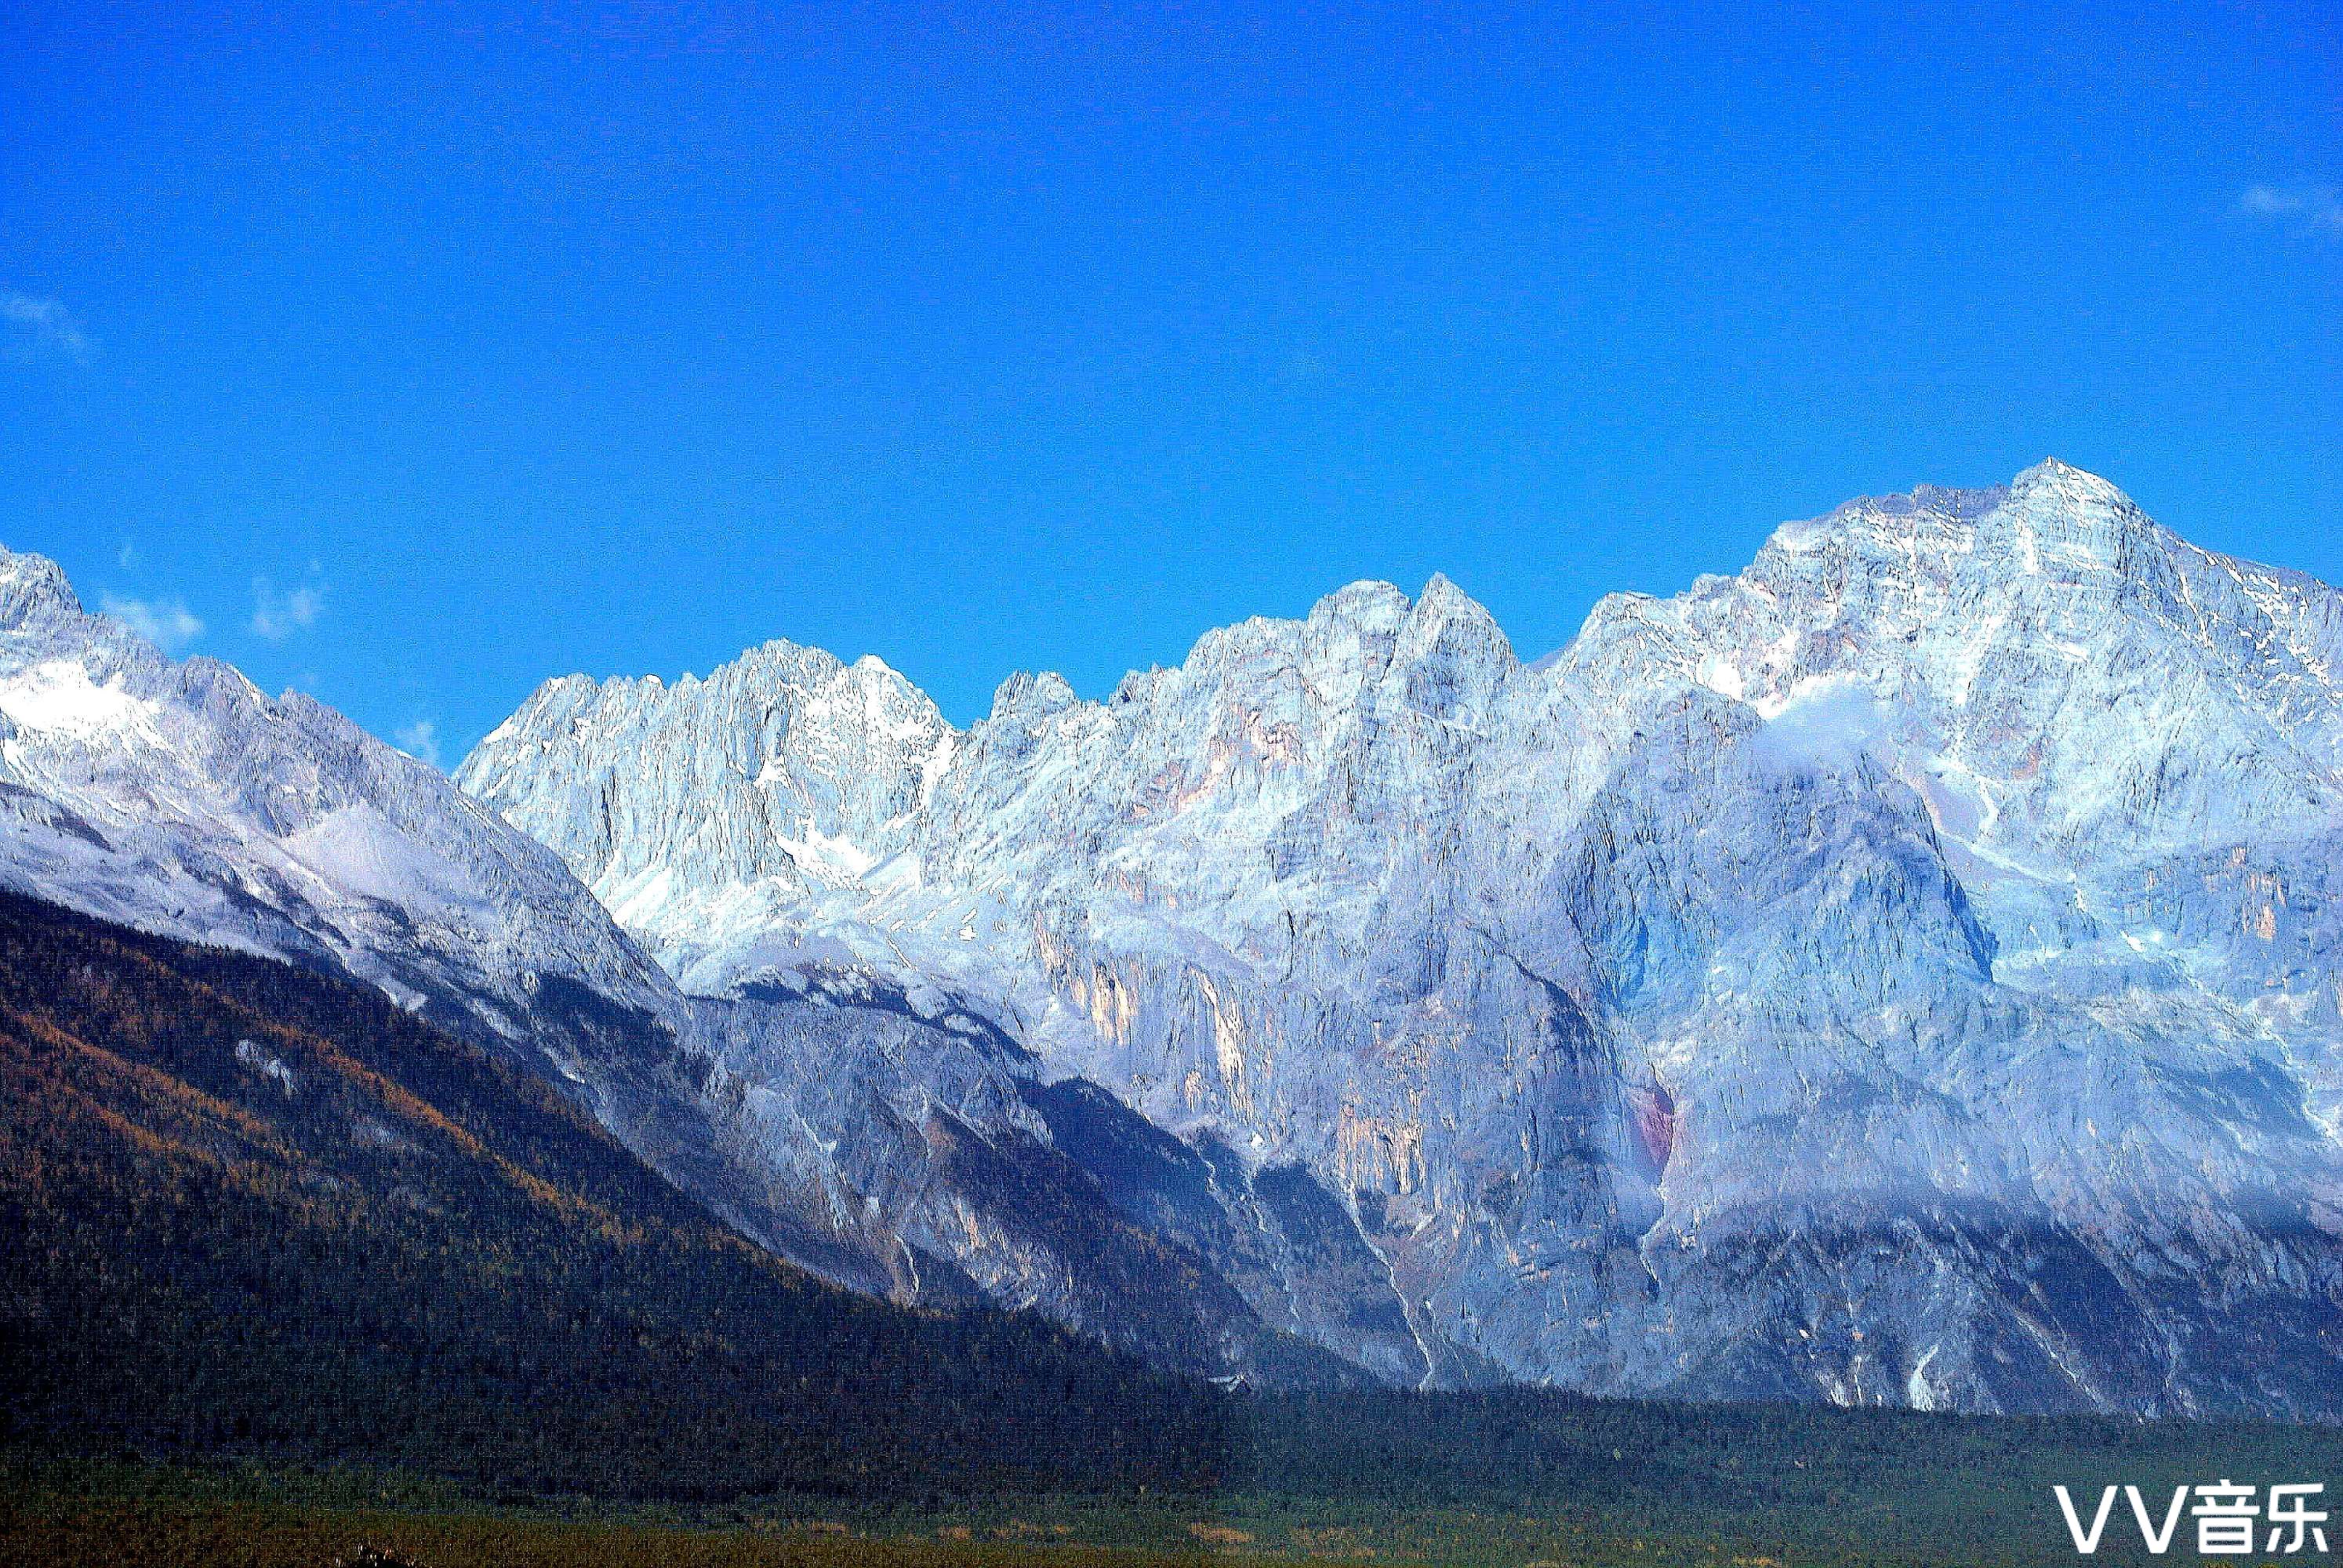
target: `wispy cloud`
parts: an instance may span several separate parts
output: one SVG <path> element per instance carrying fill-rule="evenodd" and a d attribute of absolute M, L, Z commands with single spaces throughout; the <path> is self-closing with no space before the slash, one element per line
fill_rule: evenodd
<path fill-rule="evenodd" d="M 314 625 L 324 611 L 324 585 L 314 580 L 281 592 L 266 576 L 254 579 L 255 607 L 248 625 L 253 633 L 270 641 L 281 641 Z"/>
<path fill-rule="evenodd" d="M 435 723 L 428 719 L 419 719 L 395 731 L 392 740 L 398 749 L 419 760 L 437 768 L 440 761 L 439 743 Z"/>
<path fill-rule="evenodd" d="M 59 354 L 77 363 L 87 363 L 95 347 L 78 322 L 60 301 L 0 287 L 0 339 L 9 357 L 22 361 L 42 355 Z"/>
<path fill-rule="evenodd" d="M 2343 192 L 2329 185 L 2282 186 L 2258 184 L 2247 189 L 2238 199 L 2241 211 L 2260 217 L 2295 220 L 2322 231 L 2343 233 Z"/>
<path fill-rule="evenodd" d="M 195 642 L 203 633 L 205 623 L 180 600 L 151 600 L 108 594 L 101 595 L 100 612 L 124 623 L 166 653 L 175 655 Z"/>

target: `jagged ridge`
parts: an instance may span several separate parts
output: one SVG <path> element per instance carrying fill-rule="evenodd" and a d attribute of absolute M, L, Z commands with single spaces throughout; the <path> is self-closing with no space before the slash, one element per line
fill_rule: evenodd
<path fill-rule="evenodd" d="M 1051 676 L 1011 678 L 983 722 L 957 734 L 898 676 L 779 644 L 699 684 L 554 682 L 468 759 L 458 781 L 556 849 L 690 992 L 708 995 L 848 968 L 968 1013 L 1252 1173 L 1298 1163 L 1338 1201 L 1403 1311 L 1412 1354 L 1378 1351 L 1386 1375 L 1465 1379 L 1488 1370 L 1607 1392 L 1781 1395 L 1983 1409 L 2343 1411 L 2338 1362 L 2336 891 L 2343 600 L 2324 584 L 2195 550 L 2097 477 L 2051 461 L 2000 489 L 1870 499 L 1777 532 L 1748 570 L 1669 599 L 1607 598 L 1567 649 L 1524 667 L 1485 611 L 1442 578 L 1413 600 L 1384 584 L 1346 588 L 1299 621 L 1256 620 L 1206 635 L 1181 667 L 1133 674 L 1100 703 Z M 1245 1287 L 1254 1308 L 1365 1358 L 1274 1269 Z"/>

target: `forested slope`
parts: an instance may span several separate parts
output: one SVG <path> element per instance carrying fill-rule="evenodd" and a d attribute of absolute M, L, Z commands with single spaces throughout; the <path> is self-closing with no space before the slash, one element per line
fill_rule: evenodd
<path fill-rule="evenodd" d="M 1207 1385 L 1170 1382 L 1029 1316 L 913 1313 L 826 1286 L 742 1242 L 648 1169 L 558 1091 L 403 1013 L 376 993 L 276 962 L 136 933 L 12 896 L 0 896 L 0 1416 L 11 1440 L 398 1464 L 500 1487 L 693 1498 L 788 1488 L 864 1493 L 1205 1486 L 1220 1477 L 1231 1403 Z"/>

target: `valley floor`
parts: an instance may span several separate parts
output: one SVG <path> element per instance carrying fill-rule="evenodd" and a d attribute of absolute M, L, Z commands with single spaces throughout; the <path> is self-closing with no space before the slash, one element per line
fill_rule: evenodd
<path fill-rule="evenodd" d="M 1449 1564 L 1551 1564 L 1551 1568 L 1685 1564 L 1755 1568 L 1781 1563 L 1896 1563 L 1875 1555 L 1777 1558 L 1754 1546 L 1684 1539 L 1603 1537 L 1548 1518 L 1414 1510 L 1363 1523 L 1355 1512 L 1280 1505 L 1266 1509 L 1147 1511 L 1090 1520 L 1091 1528 L 1032 1520 L 945 1522 L 912 1534 L 819 1517 L 781 1517 L 729 1526 L 264 1503 L 194 1503 L 122 1499 L 63 1505 L 43 1500 L 13 1503 L 0 1513 L 0 1562 L 67 1568 L 149 1568 L 155 1564 L 247 1568 L 327 1568 L 366 1545 L 417 1568 L 821 1568 L 856 1564 L 920 1568 L 1029 1564 L 1057 1568 L 1144 1568 L 1203 1563 Z M 1134 1545 L 1106 1545 L 1091 1535 L 1143 1541 Z"/>
<path fill-rule="evenodd" d="M 1953 1535 L 1920 1529 L 1900 1497 L 1842 1493 L 1767 1518 L 1704 1508 L 1690 1494 L 1674 1518 L 1657 1519 L 1597 1496 L 1521 1507 L 1270 1496 L 1000 1498 L 884 1504 L 798 1497 L 693 1507 L 626 1505 L 590 1500 L 488 1499 L 387 1472 L 65 1460 L 0 1450 L 0 1564 L 69 1568 L 320 1568 L 367 1561 L 363 1547 L 412 1568 L 941 1568 L 1032 1564 L 1046 1568 L 1131 1568 L 1209 1563 L 1421 1564 L 1427 1568 L 1835 1568 L 2075 1563 L 2055 1518 L 1980 1518 Z M 2097 1560 L 2133 1561 L 2136 1545 L 2110 1538 Z"/>

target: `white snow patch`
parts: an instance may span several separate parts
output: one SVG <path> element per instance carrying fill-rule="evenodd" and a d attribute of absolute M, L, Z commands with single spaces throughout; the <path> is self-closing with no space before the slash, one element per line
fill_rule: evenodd
<path fill-rule="evenodd" d="M 372 806 L 362 802 L 333 811 L 283 841 L 287 851 L 302 866 L 338 890 L 420 911 L 478 901 L 478 895 L 463 868 L 402 832 Z"/>
<path fill-rule="evenodd" d="M 1936 1409 L 1936 1392 L 1925 1377 L 1926 1368 L 1941 1348 L 1940 1343 L 1931 1345 L 1914 1366 L 1907 1380 L 1906 1393 L 1911 1408 L 1923 1412 Z"/>
<path fill-rule="evenodd" d="M 673 890 L 674 876 L 670 868 L 661 866 L 628 888 L 596 888 L 597 896 L 601 897 L 617 920 L 628 929 L 637 930 L 657 923 L 654 917 L 669 904 Z"/>
<path fill-rule="evenodd" d="M 297 1092 L 296 1073 L 278 1057 L 267 1051 L 256 1042 L 248 1039 L 240 1039 L 233 1051 L 238 1063 L 264 1079 L 277 1083 L 287 1098 L 293 1098 Z"/>
<path fill-rule="evenodd" d="M 1711 655 L 1701 661 L 1698 674 L 1702 683 L 1719 694 L 1736 701 L 1744 700 L 1746 685 L 1740 668 L 1731 661 Z"/>
<path fill-rule="evenodd" d="M 1825 518 L 1783 523 L 1773 534 L 1770 544 L 1786 554 L 1803 554 L 1822 548 L 1833 534 L 1832 518 Z"/>
<path fill-rule="evenodd" d="M 85 740 L 151 729 L 157 705 L 129 694 L 117 685 L 93 683 L 85 666 L 73 659 L 46 660 L 0 683 L 0 709 L 21 729 L 61 734 Z"/>
<path fill-rule="evenodd" d="M 1986 659 L 2007 621 L 2009 611 L 2005 608 L 1995 609 L 1976 630 L 1958 644 L 1952 659 L 1953 678 L 1949 699 L 1954 707 L 1966 709 Z"/>
<path fill-rule="evenodd" d="M 776 835 L 776 841 L 805 873 L 827 884 L 856 882 L 880 860 L 847 838 L 823 834 L 809 816 L 800 827 L 801 839 Z"/>
<path fill-rule="evenodd" d="M 1888 707 L 1857 677 L 1835 674 L 1802 678 L 1785 698 L 1763 699 L 1753 705 L 1768 721 L 1753 744 L 1760 759 L 1782 766 L 1845 765 L 1885 738 L 1895 718 Z"/>

